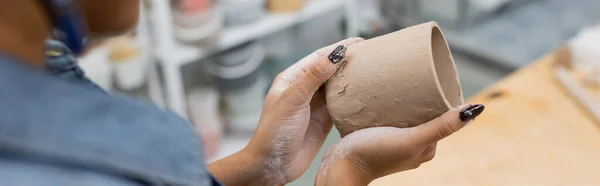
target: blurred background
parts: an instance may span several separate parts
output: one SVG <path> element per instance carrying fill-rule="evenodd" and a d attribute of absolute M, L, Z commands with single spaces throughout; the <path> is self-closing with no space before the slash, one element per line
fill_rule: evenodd
<path fill-rule="evenodd" d="M 149 100 L 189 119 L 203 137 L 208 161 L 213 161 L 238 151 L 247 144 L 257 124 L 266 92 L 275 75 L 304 56 L 317 49 L 347 37 L 356 36 L 371 38 L 416 24 L 433 20 L 439 23 L 450 45 L 459 73 L 465 97 L 470 97 L 515 70 L 532 62 L 550 52 L 576 35 L 583 29 L 597 25 L 600 18 L 600 2 L 595 0 L 351 0 L 143 0 L 141 6 L 141 20 L 135 33 L 111 40 L 95 48 L 80 59 L 80 63 L 90 78 L 106 90 L 128 94 Z M 304 185 L 313 183 L 322 151 L 307 173 L 290 185 Z M 334 130 L 327 141 L 326 146 L 339 141 L 339 134 Z"/>

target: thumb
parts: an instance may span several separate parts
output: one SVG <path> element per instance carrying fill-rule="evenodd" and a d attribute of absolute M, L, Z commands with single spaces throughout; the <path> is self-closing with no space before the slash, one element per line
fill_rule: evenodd
<path fill-rule="evenodd" d="M 297 90 L 299 88 L 307 90 L 306 92 L 311 94 L 306 96 L 312 96 L 312 92 L 316 91 L 325 81 L 334 74 L 338 67 L 339 61 L 335 63 L 329 60 L 329 56 L 341 45 L 345 47 L 364 40 L 363 38 L 349 38 L 323 48 L 322 48 L 314 52 L 303 58 L 296 63 L 289 67 L 278 75 L 272 85 L 269 94 L 278 95 L 289 88 L 296 86 Z M 343 59 L 343 56 L 340 58 L 339 54 L 344 54 L 344 50 L 338 49 L 337 58 L 333 58 L 331 59 Z"/>
<path fill-rule="evenodd" d="M 348 38 L 350 39 L 343 40 L 333 45 L 321 49 L 302 59 L 292 67 L 294 67 L 301 70 L 301 75 L 292 83 L 287 91 L 295 94 L 296 96 L 295 101 L 299 101 L 305 104 L 308 104 L 317 90 L 334 74 L 339 67 L 339 65 L 344 59 L 346 50 L 348 46 L 363 40 L 362 38 Z"/>
<path fill-rule="evenodd" d="M 476 104 L 470 105 L 463 106 L 453 109 L 430 121 L 421 125 L 414 127 L 416 139 L 415 142 L 423 144 L 428 144 L 436 142 L 448 136 L 461 129 L 465 125 L 471 121 L 476 117 L 482 113 L 485 107 L 481 104 Z"/>
<path fill-rule="evenodd" d="M 334 74 L 338 68 L 338 63 L 344 59 L 347 45 L 341 43 L 333 49 L 329 49 L 329 54 L 320 56 L 317 60 L 312 63 L 308 64 L 303 70 L 304 74 L 297 82 L 297 86 L 301 86 L 305 88 L 310 92 L 314 92 Z"/>

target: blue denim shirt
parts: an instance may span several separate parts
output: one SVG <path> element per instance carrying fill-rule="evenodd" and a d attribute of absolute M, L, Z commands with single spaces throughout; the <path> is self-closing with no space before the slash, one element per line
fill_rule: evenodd
<path fill-rule="evenodd" d="M 23 64 L 16 59 L 0 54 L 0 179 L 3 185 L 55 185 L 59 186 L 80 185 L 92 186 L 119 185 L 193 185 L 204 186 L 216 184 L 205 167 L 200 142 L 187 122 L 174 114 L 162 110 L 151 104 L 118 95 L 109 95 L 87 80 L 75 63 L 75 59 L 68 49 L 58 53 L 49 53 L 47 72 L 37 70 Z M 51 42 L 48 47 L 64 47 Z"/>

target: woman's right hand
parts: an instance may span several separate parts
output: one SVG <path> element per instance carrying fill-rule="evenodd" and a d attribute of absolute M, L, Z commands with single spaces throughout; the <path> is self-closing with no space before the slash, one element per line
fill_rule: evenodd
<path fill-rule="evenodd" d="M 459 107 L 445 113 L 437 118 L 418 126 L 410 128 L 382 127 L 378 127 L 368 128 L 356 131 L 346 136 L 337 144 L 329 148 L 324 157 L 317 178 L 315 185 L 366 185 L 376 178 L 395 173 L 416 168 L 421 164 L 432 159 L 435 155 L 437 141 L 442 139 L 461 129 L 464 125 L 471 121 L 483 111 L 484 106 L 479 104 Z"/>

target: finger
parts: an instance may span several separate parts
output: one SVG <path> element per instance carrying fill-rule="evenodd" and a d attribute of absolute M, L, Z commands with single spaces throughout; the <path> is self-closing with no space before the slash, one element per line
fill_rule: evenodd
<path fill-rule="evenodd" d="M 325 102 L 324 95 L 324 91 L 316 91 L 318 92 L 314 95 L 310 105 L 311 112 L 310 121 L 307 128 L 304 141 L 304 145 L 308 148 L 312 148 L 315 153 L 318 151 L 330 132 L 333 126 L 333 123 L 327 109 Z"/>
<path fill-rule="evenodd" d="M 325 95 L 323 90 L 319 89 L 315 94 L 312 99 L 310 105 L 311 114 L 310 119 L 308 126 L 300 152 L 302 153 L 311 160 L 315 157 L 323 145 L 328 135 L 333 127 L 333 123 L 329 114 L 326 106 L 324 97 Z"/>
<path fill-rule="evenodd" d="M 321 56 L 318 60 L 315 60 L 309 63 L 304 67 L 301 67 L 303 71 L 303 75 L 289 87 L 286 91 L 290 91 L 290 93 L 296 94 L 297 101 L 304 100 L 306 101 L 301 103 L 306 106 L 307 102 L 322 85 L 335 73 L 339 66 L 339 62 L 343 60 L 347 46 L 345 45 L 338 45 L 334 50 L 327 52 L 330 54 Z"/>
<path fill-rule="evenodd" d="M 435 156 L 437 144 L 435 141 L 434 143 L 426 148 L 421 155 L 422 160 L 425 162 L 432 160 Z"/>
<path fill-rule="evenodd" d="M 332 51 L 337 46 L 342 45 L 347 46 L 360 41 L 365 40 L 361 38 L 350 38 L 338 42 L 334 44 L 322 48 L 314 52 L 303 58 L 279 74 L 276 77 L 269 92 L 271 94 L 278 94 L 282 92 L 286 89 L 293 83 L 299 79 L 304 76 L 306 70 L 312 65 L 318 62 L 322 57 L 326 55 L 328 51 Z"/>
<path fill-rule="evenodd" d="M 436 142 L 448 136 L 462 128 L 466 124 L 483 112 L 484 106 L 480 104 L 470 105 L 463 106 L 453 109 L 430 121 L 421 125 L 414 127 L 415 133 L 415 142 L 423 144 L 428 144 Z"/>

